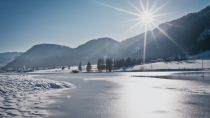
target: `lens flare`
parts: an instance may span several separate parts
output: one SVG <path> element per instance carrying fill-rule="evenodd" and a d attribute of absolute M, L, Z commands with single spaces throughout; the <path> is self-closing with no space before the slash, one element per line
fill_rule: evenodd
<path fill-rule="evenodd" d="M 160 22 L 159 17 L 163 17 L 167 15 L 169 15 L 169 13 L 159 13 L 162 8 L 168 3 L 168 0 L 158 7 L 159 0 L 153 1 L 153 3 L 154 4 L 150 5 L 149 0 L 144 0 L 146 1 L 140 0 L 139 1 L 139 7 L 134 4 L 129 0 L 128 1 L 128 2 L 136 11 L 137 12 L 130 11 L 132 10 L 128 10 L 116 7 L 106 4 L 99 2 L 99 4 L 100 4 L 107 7 L 114 9 L 120 12 L 125 12 L 123 13 L 129 14 L 133 16 L 135 16 L 135 18 L 128 20 L 132 22 L 137 22 L 126 31 L 127 32 L 128 32 L 138 27 L 143 25 L 144 27 L 144 39 L 143 56 L 142 54 L 143 60 L 143 64 L 145 64 L 146 54 L 146 50 L 147 44 L 146 46 L 147 40 L 147 31 L 153 29 L 151 28 L 156 28 L 164 35 L 173 43 L 179 48 L 181 49 L 181 48 L 173 38 L 171 37 L 157 25 L 161 23 Z M 153 35 L 153 32 L 152 33 Z"/>
<path fill-rule="evenodd" d="M 154 15 L 150 12 L 147 11 L 143 12 L 141 15 L 140 13 L 140 17 L 139 17 L 142 24 L 149 25 L 154 22 Z"/>

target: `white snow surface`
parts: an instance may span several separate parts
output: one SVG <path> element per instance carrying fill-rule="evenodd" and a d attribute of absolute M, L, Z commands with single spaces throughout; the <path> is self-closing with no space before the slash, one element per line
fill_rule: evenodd
<path fill-rule="evenodd" d="M 178 72 L 178 70 L 187 69 L 201 69 L 202 67 L 202 60 L 198 60 L 200 59 L 196 60 L 192 60 L 180 61 L 174 61 L 166 63 L 164 62 L 159 62 L 151 63 L 143 65 L 137 65 L 133 67 L 126 69 L 127 70 L 139 70 L 143 69 L 148 70 L 152 70 L 167 69 L 176 69 Z M 203 68 L 205 69 L 209 69 L 210 67 L 210 60 L 203 60 Z"/>
<path fill-rule="evenodd" d="M 73 85 L 65 82 L 61 82 L 49 80 L 38 79 L 34 79 L 30 76 L 10 75 L 0 75 L 0 117 L 29 117 L 47 117 L 48 115 L 47 110 L 45 110 L 45 107 L 49 104 L 50 104 L 55 101 L 49 99 L 48 96 L 54 96 L 55 97 L 58 91 L 73 87 L 75 86 Z"/>
<path fill-rule="evenodd" d="M 64 67 L 66 68 L 63 70 L 61 68 L 49 69 L 41 70 L 37 70 L 33 72 L 28 72 L 31 73 L 72 73 L 72 70 L 78 70 L 78 66 L 72 66 L 69 70 L 68 67 Z M 92 72 L 97 72 L 97 65 L 91 65 L 92 67 Z M 82 68 L 82 72 L 86 72 L 86 65 L 83 65 Z"/>

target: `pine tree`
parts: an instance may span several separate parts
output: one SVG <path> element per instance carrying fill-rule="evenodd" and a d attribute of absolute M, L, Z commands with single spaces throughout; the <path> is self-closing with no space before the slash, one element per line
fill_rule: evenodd
<path fill-rule="evenodd" d="M 113 66 L 113 62 L 111 58 L 107 58 L 106 61 L 106 70 L 110 72 L 112 71 Z"/>
<path fill-rule="evenodd" d="M 89 61 L 86 67 L 87 72 L 90 72 L 92 68 L 91 63 Z"/>
<path fill-rule="evenodd" d="M 101 72 L 102 72 L 103 69 L 105 69 L 104 66 L 104 60 L 105 59 L 101 58 L 99 60 L 98 58 L 97 67 L 98 71 Z"/>
<path fill-rule="evenodd" d="M 117 62 L 116 58 L 113 63 L 113 68 L 116 69 L 118 68 Z"/>
<path fill-rule="evenodd" d="M 128 67 L 132 66 L 132 62 L 130 57 L 128 57 L 125 62 L 125 66 Z"/>
<path fill-rule="evenodd" d="M 82 71 L 82 64 L 81 61 L 78 67 L 78 70 L 81 71 Z"/>

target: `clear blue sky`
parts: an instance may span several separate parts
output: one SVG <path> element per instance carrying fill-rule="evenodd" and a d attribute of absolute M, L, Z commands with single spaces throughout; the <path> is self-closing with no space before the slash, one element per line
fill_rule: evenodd
<path fill-rule="evenodd" d="M 144 29 L 138 28 L 127 33 L 124 32 L 135 23 L 131 22 L 126 22 L 130 19 L 134 17 L 132 16 L 115 10 L 104 6 L 98 3 L 102 2 L 114 6 L 121 8 L 130 10 L 134 10 L 127 0 L 0 0 L 0 52 L 13 51 L 25 51 L 35 44 L 45 43 L 49 43 L 65 45 L 71 47 L 75 47 L 92 39 L 103 37 L 110 37 L 116 40 L 121 41 L 127 38 L 134 36 L 143 32 Z M 184 15 L 188 13 L 198 11 L 210 4 L 210 0 L 159 0 L 158 6 L 160 5 L 167 1 L 168 1 L 167 5 L 159 12 L 170 12 L 173 13 L 160 19 L 163 22 L 172 20 Z M 138 0 L 129 0 L 138 6 Z M 150 0 L 151 2 L 155 0 Z"/>

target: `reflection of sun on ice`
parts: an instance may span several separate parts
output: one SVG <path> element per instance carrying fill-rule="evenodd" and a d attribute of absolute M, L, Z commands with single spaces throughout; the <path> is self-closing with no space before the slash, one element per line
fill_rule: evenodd
<path fill-rule="evenodd" d="M 145 11 L 140 15 L 140 20 L 142 23 L 142 24 L 146 25 L 151 24 L 154 20 L 154 16 L 151 12 Z"/>
<path fill-rule="evenodd" d="M 176 96 L 176 94 L 174 94 L 174 91 L 165 90 L 160 88 L 167 85 L 165 84 L 170 80 L 164 80 L 164 81 L 152 78 L 148 79 L 149 78 L 141 78 L 141 81 L 135 81 L 140 78 L 131 78 L 127 81 L 122 83 L 122 90 L 119 103 L 116 103 L 121 105 L 120 110 L 121 108 L 126 112 L 123 112 L 123 116 L 126 116 L 132 118 L 161 118 L 164 116 L 172 117 L 171 114 L 165 114 L 163 113 L 167 113 L 168 110 L 172 110 L 174 107 L 178 107 L 176 103 L 178 99 L 179 101 L 179 96 Z M 156 114 L 159 113 L 159 116 Z"/>

